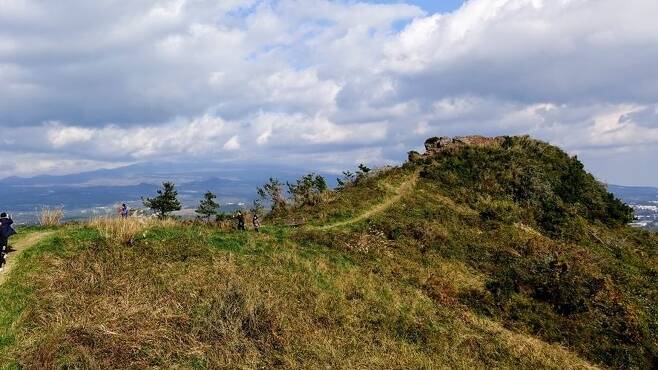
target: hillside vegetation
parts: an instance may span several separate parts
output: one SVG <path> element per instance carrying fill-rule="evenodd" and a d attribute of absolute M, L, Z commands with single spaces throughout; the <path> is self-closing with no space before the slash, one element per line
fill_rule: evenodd
<path fill-rule="evenodd" d="M 624 226 L 633 217 L 630 209 L 610 195 L 578 162 L 557 148 L 525 137 L 508 137 L 470 144 L 447 145 L 423 155 L 413 152 L 405 165 L 363 175 L 310 203 L 277 210 L 266 219 L 262 233 L 226 231 L 201 223 L 189 225 L 173 221 L 110 220 L 63 227 L 22 254 L 6 282 L 0 286 L 0 364 L 9 367 L 40 368 L 207 368 L 228 367 L 265 368 L 491 368 L 656 368 L 658 362 L 658 236 Z"/>

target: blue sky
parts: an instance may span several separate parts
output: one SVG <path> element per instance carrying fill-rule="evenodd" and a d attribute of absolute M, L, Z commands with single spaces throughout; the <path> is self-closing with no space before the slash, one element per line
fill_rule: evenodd
<path fill-rule="evenodd" d="M 400 163 L 410 149 L 420 150 L 426 137 L 468 135 L 529 135 L 554 144 L 579 157 L 600 180 L 617 184 L 658 186 L 658 71 L 658 25 L 656 0 L 627 0 L 621 8 L 617 0 L 470 0 L 462 6 L 460 1 L 373 2 L 316 0 L 142 0 L 116 6 L 115 0 L 69 0 L 67 8 L 48 0 L 2 0 L 0 10 L 0 177 L 71 173 L 141 163 L 171 163 L 184 168 L 201 163 L 213 167 L 228 163 L 261 168 L 265 165 L 292 165 L 309 170 L 339 173 L 361 162 L 374 166 Z"/>
<path fill-rule="evenodd" d="M 464 0 L 417 0 L 413 1 L 408 1 L 407 3 L 413 4 L 418 6 L 422 8 L 426 11 L 430 13 L 441 13 L 446 12 L 453 11 L 457 9 L 463 4 Z M 404 1 L 372 1 L 378 3 L 401 3 Z"/>

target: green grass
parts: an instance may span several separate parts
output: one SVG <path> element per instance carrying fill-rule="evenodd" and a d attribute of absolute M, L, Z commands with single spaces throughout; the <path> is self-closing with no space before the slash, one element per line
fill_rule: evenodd
<path fill-rule="evenodd" d="M 25 310 L 39 297 L 35 294 L 36 288 L 29 276 L 46 273 L 41 262 L 43 257 L 47 255 L 56 255 L 65 259 L 67 253 L 57 247 L 62 239 L 56 236 L 42 241 L 23 252 L 18 258 L 17 268 L 12 271 L 10 277 L 4 284 L 0 285 L 0 364 L 4 363 L 4 367 L 13 368 L 17 366 L 17 362 L 11 359 L 11 351 L 16 345 L 16 330 L 15 325 Z M 48 231 L 54 231 L 58 229 L 51 227 L 24 227 L 19 229 L 19 234 L 11 239 L 11 244 L 15 244 L 33 233 Z M 70 229 L 71 234 L 78 240 L 87 241 L 94 238 L 98 234 L 95 230 L 83 229 Z M 71 250 L 69 255 L 75 253 Z M 17 258 L 13 256 L 9 258 Z"/>
<path fill-rule="evenodd" d="M 511 366 L 529 366 L 542 364 L 541 360 L 517 353 L 501 338 L 488 334 L 487 346 L 463 349 L 458 346 L 470 337 L 483 335 L 481 327 L 463 321 L 458 310 L 438 306 L 424 293 L 420 282 L 414 279 L 399 279 L 393 272 L 405 266 L 377 253 L 358 255 L 312 243 L 296 242 L 289 238 L 290 230 L 270 226 L 261 234 L 218 231 L 202 227 L 182 227 L 154 228 L 133 246 L 108 245 L 95 231 L 82 227 L 65 228 L 56 236 L 30 249 L 8 283 L 2 287 L 3 326 L 14 339 L 3 342 L 4 366 L 37 367 L 192 367 L 209 368 L 225 366 L 268 367 L 435 367 L 439 366 L 466 367 L 488 363 Z M 565 352 L 563 364 L 575 365 L 581 361 Z M 541 344 L 543 350 L 562 354 L 562 349 Z M 286 236 L 282 246 L 278 239 L 281 235 Z"/>

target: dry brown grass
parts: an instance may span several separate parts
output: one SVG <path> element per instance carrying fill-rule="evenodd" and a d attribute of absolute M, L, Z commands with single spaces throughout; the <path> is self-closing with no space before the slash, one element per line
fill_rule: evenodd
<path fill-rule="evenodd" d="M 57 208 L 53 209 L 45 208 L 40 211 L 39 216 L 39 222 L 41 226 L 56 226 L 60 225 L 64 215 L 64 212 L 62 208 Z"/>
<path fill-rule="evenodd" d="M 88 224 L 90 227 L 98 229 L 103 237 L 110 241 L 131 245 L 139 235 L 145 236 L 144 233 L 149 229 L 155 227 L 169 227 L 176 226 L 179 222 L 169 219 L 145 218 L 131 217 L 127 218 L 113 217 L 101 217 L 90 220 Z"/>
<path fill-rule="evenodd" d="M 550 344 L 531 336 L 513 332 L 505 328 L 500 324 L 483 317 L 477 316 L 469 312 L 464 312 L 462 319 L 469 326 L 473 328 L 477 331 L 500 339 L 501 344 L 509 351 L 524 356 L 529 363 L 533 363 L 542 364 L 545 368 L 564 369 L 585 369 L 589 370 L 600 369 L 597 366 L 579 357 L 559 344 Z M 477 340 L 472 343 L 477 347 Z"/>
<path fill-rule="evenodd" d="M 412 265 L 389 265 L 405 261 L 397 256 L 358 266 L 342 258 L 339 252 L 309 256 L 306 249 L 287 242 L 280 246 L 269 234 L 216 232 L 212 227 L 183 225 L 149 231 L 145 239 L 137 239 L 132 248 L 112 248 L 112 240 L 105 240 L 86 229 L 70 228 L 57 239 L 59 254 L 44 256 L 39 269 L 29 276 L 36 298 L 23 312 L 16 340 L 16 345 L 7 357 L 23 368 L 357 368 L 584 368 L 588 365 L 562 349 L 476 322 L 477 318 L 467 320 L 454 305 L 438 305 L 418 289 L 385 271 L 376 274 L 374 269 L 396 269 L 413 275 Z M 94 220 L 95 227 L 115 236 L 127 220 Z M 135 231 L 160 223 L 154 220 L 136 223 Z M 230 245 L 240 242 L 239 249 Z"/>

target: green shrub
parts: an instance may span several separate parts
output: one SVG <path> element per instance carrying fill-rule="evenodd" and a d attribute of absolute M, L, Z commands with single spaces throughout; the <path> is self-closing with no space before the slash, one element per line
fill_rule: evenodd
<path fill-rule="evenodd" d="M 488 197 L 480 200 L 477 207 L 479 211 L 480 218 L 486 222 L 498 222 L 506 224 L 512 224 L 520 221 L 522 212 L 519 206 L 511 200 L 496 200 Z"/>
<path fill-rule="evenodd" d="M 610 226 L 627 224 L 633 217 L 632 209 L 614 197 L 590 174 L 585 171 L 581 162 L 575 157 L 570 157 L 558 148 L 526 137 L 506 137 L 501 146 L 465 146 L 437 154 L 430 163 L 423 168 L 421 175 L 426 178 L 435 181 L 454 198 L 467 203 L 477 209 L 482 197 L 503 201 L 512 201 L 533 218 L 532 223 L 536 224 L 544 231 L 552 236 L 561 237 L 561 228 L 576 216 L 581 216 L 590 221 L 603 223 Z M 491 217 L 496 218 L 496 210 L 485 207 L 483 215 L 484 219 Z"/>

